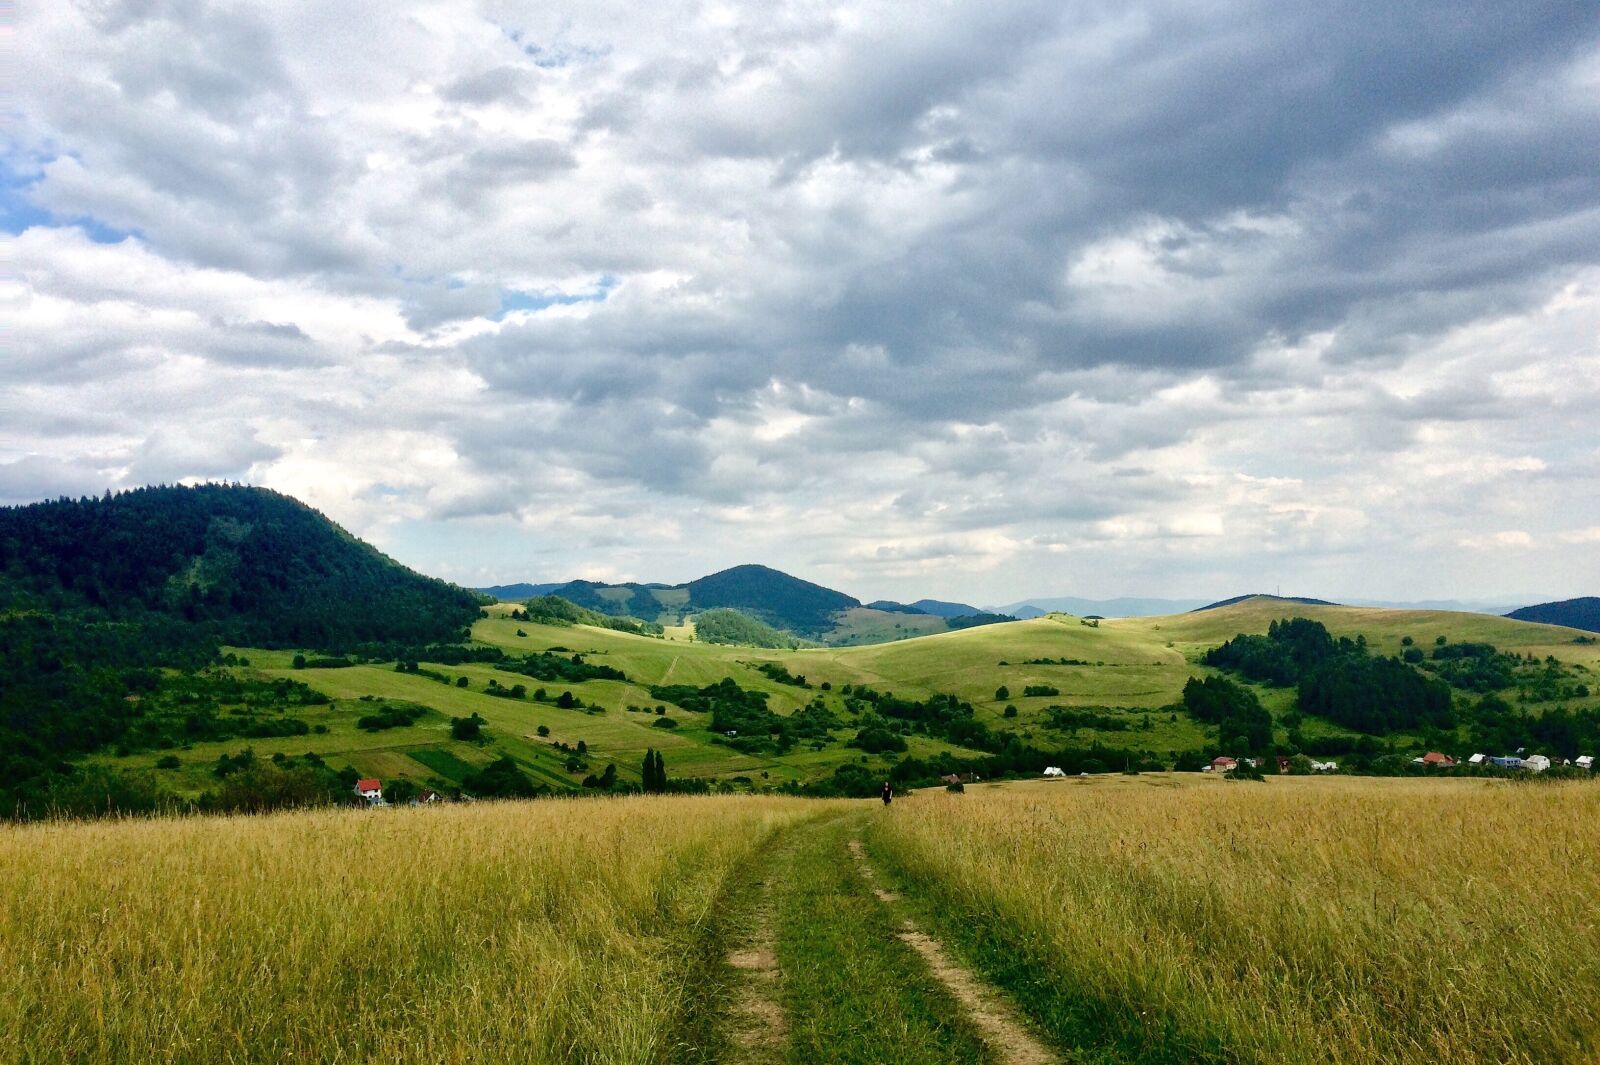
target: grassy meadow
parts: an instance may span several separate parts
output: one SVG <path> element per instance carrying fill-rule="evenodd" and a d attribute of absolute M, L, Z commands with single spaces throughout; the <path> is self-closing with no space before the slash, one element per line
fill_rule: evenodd
<path fill-rule="evenodd" d="M 0 826 L 0 1060 L 8 1062 L 641 1062 L 695 1057 L 686 1047 L 709 1047 L 706 1009 L 726 898 L 774 831 L 829 809 L 825 803 L 773 798 L 725 797 L 475 804 L 436 809 L 311 812 L 260 817 L 168 819 Z"/>
<path fill-rule="evenodd" d="M 379 664 L 337 669 L 291 669 L 292 652 L 232 648 L 250 661 L 253 677 L 302 681 L 335 701 L 298 714 L 323 733 L 282 738 L 196 742 L 180 751 L 153 751 L 103 760 L 149 769 L 163 756 L 175 755 L 179 768 L 162 771 L 165 782 L 193 795 L 213 785 L 216 759 L 250 745 L 260 757 L 317 753 L 332 764 L 387 779 L 406 777 L 430 787 L 457 785 L 464 774 L 506 753 L 537 783 L 573 789 L 584 776 L 614 762 L 623 781 L 637 780 L 645 749 L 661 749 L 673 777 L 707 777 L 754 788 L 821 779 L 846 762 L 862 762 L 873 772 L 887 771 L 892 759 L 845 746 L 855 731 L 838 689 L 848 683 L 915 698 L 949 692 L 973 703 L 980 721 L 1044 748 L 1102 743 L 1154 751 L 1161 757 L 1206 746 L 1209 731 L 1187 715 L 1157 712 L 1177 700 L 1188 677 L 1213 672 L 1197 663 L 1201 653 L 1240 632 L 1263 632 L 1273 620 L 1292 615 L 1314 618 L 1338 635 L 1364 635 L 1377 652 L 1398 653 L 1405 635 L 1426 646 L 1439 634 L 1453 642 L 1486 641 L 1504 650 L 1553 656 L 1588 672 L 1592 695 L 1571 705 L 1600 705 L 1600 644 L 1576 644 L 1576 631 L 1474 614 L 1313 606 L 1254 600 L 1226 608 L 1170 617 L 1109 620 L 1093 627 L 1065 614 L 862 646 L 775 650 L 694 642 L 692 625 L 669 631 L 665 639 L 585 626 L 554 626 L 512 620 L 510 604 L 496 607 L 473 627 L 473 640 L 519 654 L 562 648 L 624 671 L 629 681 L 536 682 L 476 662 L 454 666 L 423 662 L 424 669 L 469 681 L 465 688 Z M 726 677 L 767 694 L 773 711 L 788 715 L 818 697 L 840 714 L 843 725 L 821 751 L 803 744 L 784 754 L 741 752 L 716 740 L 704 715 L 666 707 L 677 728 L 656 728 L 650 684 L 713 684 Z M 1044 726 L 1052 705 L 1098 710 L 1127 720 L 1126 730 L 1051 730 Z M 424 706 L 431 712 L 412 725 L 368 733 L 355 724 L 376 700 Z M 564 690 L 603 713 L 561 709 L 552 702 L 498 698 L 484 693 L 490 679 L 547 688 L 552 699 Z M 475 714 L 487 721 L 488 744 L 452 740 L 449 719 Z M 948 742 L 913 735 L 909 754 L 977 756 Z M 772 661 L 808 679 L 809 689 L 778 683 L 755 668 Z M 1263 704 L 1281 716 L 1294 702 L 1293 690 L 1260 688 Z M 582 741 L 589 751 L 584 769 L 569 771 L 567 749 Z M 1311 737 L 1339 729 L 1313 716 L 1302 728 Z M 1053 687 L 1058 696 L 1026 696 L 1029 685 Z"/>
<path fill-rule="evenodd" d="M 969 787 L 966 794 L 925 793 L 874 821 L 867 840 L 929 922 L 959 944 L 974 965 L 1014 995 L 1059 1045 L 1089 1060 L 1315 1062 L 1593 1062 L 1600 1044 L 1600 783 L 1524 786 L 1482 781 L 1282 778 L 1259 784 L 1156 775 Z"/>
<path fill-rule="evenodd" d="M 1328 777 L 1232 782 L 1194 775 L 1147 774 L 999 784 L 911 793 L 892 804 L 743 796 L 607 798 L 276 814 L 0 826 L 0 1060 L 8 1062 L 691 1062 L 1008 1062 L 905 942 L 906 920 L 946 944 L 948 957 L 1002 996 L 1061 1060 L 1080 1062 L 1594 1062 L 1600 1038 L 1600 784 Z M 728 1029 L 742 1007 L 757 1026 L 754 1056 Z M 866 880 L 850 846 L 859 839 L 876 876 Z M 763 967 L 760 982 L 741 984 L 741 965 Z"/>

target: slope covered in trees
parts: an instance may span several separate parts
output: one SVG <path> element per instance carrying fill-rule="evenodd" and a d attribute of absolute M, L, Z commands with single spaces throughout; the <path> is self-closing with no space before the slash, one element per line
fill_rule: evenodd
<path fill-rule="evenodd" d="M 152 671 L 159 666 L 191 672 L 215 660 L 221 643 L 266 647 L 304 647 L 333 652 L 461 639 L 480 610 L 475 594 L 408 570 L 292 498 L 254 487 L 211 486 L 145 488 L 117 495 L 0 509 L 0 807 L 16 807 L 55 785 L 70 757 L 129 740 L 136 725 L 151 727 L 150 709 L 175 682 Z M 216 730 L 196 711 L 183 726 L 195 738 Z M 242 729 L 270 727 L 260 723 L 233 722 Z"/>
<path fill-rule="evenodd" d="M 1248 679 L 1280 687 L 1297 686 L 1301 711 L 1320 715 L 1346 727 L 1376 735 L 1423 726 L 1449 727 L 1454 724 L 1449 686 L 1412 668 L 1398 658 L 1369 655 L 1365 637 L 1335 639 L 1321 623 L 1301 617 L 1272 622 L 1266 635 L 1241 634 L 1203 655 L 1205 665 L 1236 671 Z"/>
<path fill-rule="evenodd" d="M 741 611 L 729 608 L 715 608 L 695 616 L 695 632 L 698 639 L 706 643 L 746 645 L 767 648 L 788 649 L 796 646 L 796 641 L 788 635 Z"/>
<path fill-rule="evenodd" d="M 0 610 L 90 611 L 96 616 L 126 620 L 157 614 L 201 625 L 223 642 L 268 647 L 307 647 L 332 650 L 373 642 L 423 643 L 457 638 L 478 615 L 479 598 L 465 589 L 415 573 L 347 533 L 318 512 L 289 497 L 261 488 L 220 485 L 153 487 L 98 498 L 64 499 L 0 510 Z"/>
<path fill-rule="evenodd" d="M 830 628 L 835 613 L 861 605 L 855 598 L 761 565 L 742 565 L 701 578 L 686 585 L 691 603 L 696 609 L 727 607 L 739 609 L 773 625 L 801 634 L 820 634 Z"/>
<path fill-rule="evenodd" d="M 1600 633 L 1600 597 L 1581 597 L 1573 599 L 1524 607 L 1504 615 L 1510 619 L 1565 626 Z"/>

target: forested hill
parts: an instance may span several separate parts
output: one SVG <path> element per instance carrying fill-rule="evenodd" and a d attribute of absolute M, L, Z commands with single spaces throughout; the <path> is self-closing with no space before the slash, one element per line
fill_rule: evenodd
<path fill-rule="evenodd" d="M 729 607 L 743 610 L 771 624 L 802 634 L 819 634 L 830 628 L 835 613 L 861 605 L 858 599 L 762 565 L 740 565 L 690 582 L 687 586 L 691 603 L 698 609 Z"/>
<path fill-rule="evenodd" d="M 1506 614 L 1509 619 L 1558 625 L 1600 633 L 1600 597 L 1583 597 L 1569 600 L 1524 607 Z"/>
<path fill-rule="evenodd" d="M 0 611 L 38 609 L 124 620 L 158 616 L 195 624 L 224 642 L 260 646 L 338 649 L 367 642 L 427 642 L 454 638 L 476 618 L 480 600 L 468 590 L 415 573 L 350 535 L 317 511 L 285 495 L 252 486 L 205 485 L 193 487 L 150 487 L 98 498 L 66 499 L 0 509 Z"/>
<path fill-rule="evenodd" d="M 833 627 L 837 613 L 860 606 L 860 601 L 850 596 L 762 565 L 748 564 L 730 568 L 681 585 L 627 583 L 614 585 L 578 580 L 552 588 L 548 592 L 580 606 L 615 616 L 630 616 L 648 621 L 674 621 L 688 614 L 719 608 L 734 608 L 779 629 L 809 637 L 821 636 Z"/>

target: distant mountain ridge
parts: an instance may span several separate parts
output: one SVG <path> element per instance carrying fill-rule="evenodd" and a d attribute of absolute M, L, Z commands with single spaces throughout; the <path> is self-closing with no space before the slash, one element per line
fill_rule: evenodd
<path fill-rule="evenodd" d="M 498 596 L 520 598 L 520 588 L 533 589 L 535 595 L 556 595 L 582 607 L 613 616 L 630 616 L 647 621 L 680 622 L 685 615 L 720 608 L 737 609 L 766 624 L 803 636 L 817 637 L 831 629 L 836 613 L 862 606 L 858 599 L 763 565 L 745 563 L 678 585 L 631 582 L 616 584 L 581 580 L 562 583 L 501 585 L 478 590 Z"/>
<path fill-rule="evenodd" d="M 1529 606 L 1514 610 L 1504 615 L 1510 619 L 1558 625 L 1600 633 L 1600 597 L 1581 597 L 1572 599 Z"/>
<path fill-rule="evenodd" d="M 965 603 L 943 601 L 931 599 L 920 599 L 910 604 L 887 600 L 880 600 L 866 604 L 868 608 L 896 613 L 931 615 L 948 619 L 959 617 L 979 616 L 989 613 Z"/>
<path fill-rule="evenodd" d="M 550 594 L 553 590 L 562 586 L 562 582 L 542 583 L 544 584 L 521 583 L 498 585 L 477 588 L 473 590 L 503 601 L 520 601 L 539 596 Z"/>
<path fill-rule="evenodd" d="M 1148 597 L 1124 597 L 1108 599 L 1094 599 L 1067 596 L 1034 598 L 1016 602 L 1009 605 L 991 608 L 995 612 L 1009 614 L 1023 619 L 1039 617 L 1055 611 L 1080 616 L 1097 615 L 1110 618 L 1156 616 L 1184 613 L 1205 605 L 1207 601 L 1203 599 L 1172 599 Z"/>

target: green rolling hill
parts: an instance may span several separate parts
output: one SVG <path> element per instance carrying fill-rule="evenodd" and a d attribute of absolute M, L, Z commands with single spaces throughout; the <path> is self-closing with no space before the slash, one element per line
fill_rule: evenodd
<path fill-rule="evenodd" d="M 411 572 L 294 501 L 262 490 L 218 486 L 166 489 L 0 510 L 0 804 L 36 803 L 94 772 L 94 795 L 137 773 L 164 795 L 213 793 L 242 754 L 336 788 L 329 773 L 370 775 L 441 789 L 460 789 L 501 758 L 533 786 L 573 790 L 609 771 L 623 786 L 638 779 L 645 751 L 663 751 L 670 775 L 741 788 L 817 785 L 857 789 L 889 776 L 914 781 L 943 766 L 992 774 L 1060 763 L 1107 769 L 1188 765 L 1227 746 L 1228 736 L 1187 704 L 1190 680 L 1202 677 L 1265 715 L 1267 749 L 1345 752 L 1362 768 L 1404 767 L 1406 751 L 1545 744 L 1556 752 L 1600 740 L 1600 642 L 1582 630 L 1480 614 L 1338 606 L 1257 596 L 1186 614 L 1095 621 L 1064 614 L 951 629 L 964 619 L 872 609 L 828 589 L 761 567 L 739 567 L 678 588 L 584 585 L 585 598 L 614 608 L 600 612 L 558 597 L 485 606 L 475 594 Z M 1265 638 L 1274 623 L 1294 616 L 1322 626 L 1355 688 L 1398 670 L 1448 692 L 1449 713 L 1424 727 L 1358 733 L 1338 720 L 1302 712 L 1295 686 L 1275 687 L 1202 664 L 1206 652 L 1243 633 Z M 617 604 L 644 591 L 663 609 L 708 618 L 705 640 L 689 626 L 640 626 L 619 620 Z M 801 629 L 828 622 L 831 643 L 795 646 L 762 615 Z"/>

